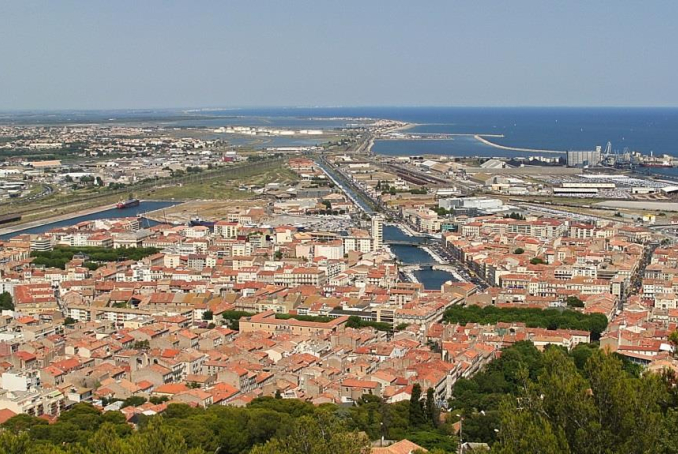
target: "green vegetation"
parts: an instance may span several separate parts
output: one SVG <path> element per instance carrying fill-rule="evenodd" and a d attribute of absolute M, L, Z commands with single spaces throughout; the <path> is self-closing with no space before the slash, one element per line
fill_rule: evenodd
<path fill-rule="evenodd" d="M 582 300 L 575 296 L 568 296 L 566 300 L 567 306 L 570 307 L 581 308 L 585 306 L 585 305 Z"/>
<path fill-rule="evenodd" d="M 213 313 L 211 310 L 207 310 L 203 313 L 202 318 L 203 320 L 208 321 L 213 320 Z"/>
<path fill-rule="evenodd" d="M 599 339 L 601 334 L 607 326 L 607 318 L 602 314 L 585 314 L 571 310 L 524 308 L 498 308 L 494 306 L 452 306 L 445 311 L 444 322 L 464 324 L 468 323 L 495 324 L 499 322 L 511 322 L 525 323 L 527 327 L 540 327 L 552 330 L 559 329 L 569 329 L 589 331 L 593 340 Z"/>
<path fill-rule="evenodd" d="M 436 207 L 432 209 L 432 210 L 438 214 L 438 216 L 444 217 L 450 215 L 454 213 L 454 210 L 448 210 L 443 207 Z"/>
<path fill-rule="evenodd" d="M 667 399 L 666 390 L 673 396 L 677 393 L 669 381 L 663 384 L 657 375 L 646 374 L 641 377 L 640 368 L 615 354 L 606 354 L 593 344 L 579 344 L 570 353 L 559 347 L 549 347 L 543 354 L 530 342 L 520 342 L 504 350 L 501 356 L 472 378 L 458 380 L 453 391 L 450 414 L 463 416 L 464 441 L 495 443 L 492 452 L 506 454 L 529 452 L 536 453 L 606 453 L 677 452 L 672 450 L 645 451 L 647 444 L 640 444 L 637 449 L 628 450 L 619 448 L 633 438 L 629 433 L 608 434 L 608 422 L 620 417 L 614 424 L 623 422 L 626 426 L 637 425 L 632 431 L 636 433 L 648 424 L 659 424 L 658 404 L 663 405 L 666 412 L 668 402 L 678 402 L 675 398 Z M 581 433 L 559 441 L 565 449 L 554 449 L 548 437 L 566 428 L 585 427 L 591 424 L 586 430 L 602 430 L 601 434 Z M 608 406 L 616 415 L 603 415 Z M 584 435 L 590 445 L 585 448 L 581 445 Z M 589 416 L 578 415 L 585 407 Z M 652 417 L 642 414 L 651 409 Z M 587 419 L 595 413 L 596 419 Z M 674 431 L 678 429 L 673 418 Z M 538 449 L 528 449 L 529 445 Z"/>
<path fill-rule="evenodd" d="M 21 223 L 62 215 L 118 202 L 131 191 L 135 192 L 139 198 L 185 197 L 191 199 L 199 198 L 200 194 L 187 190 L 180 195 L 172 195 L 173 191 L 192 186 L 194 182 L 208 185 L 212 181 L 245 182 L 249 184 L 274 181 L 275 175 L 269 175 L 270 170 L 296 181 L 299 177 L 285 166 L 283 159 L 271 159 L 271 155 L 262 157 L 261 162 L 230 165 L 207 170 L 197 173 L 193 172 L 169 178 L 150 178 L 128 186 L 115 185 L 110 187 L 94 186 L 72 190 L 57 190 L 51 195 L 34 200 L 20 198 L 0 205 L 0 214 L 17 213 L 23 216 Z M 234 186 L 231 192 L 218 197 L 222 199 L 250 197 L 242 191 L 237 191 Z M 164 185 L 166 190 L 157 188 Z"/>
<path fill-rule="evenodd" d="M 545 263 L 543 259 L 536 257 L 534 259 L 533 257 L 530 261 L 531 264 L 534 265 L 544 264 Z"/>
<path fill-rule="evenodd" d="M 182 185 L 176 185 L 161 187 L 148 192 L 148 196 L 160 199 L 177 199 L 181 200 L 192 199 L 219 200 L 241 200 L 253 198 L 253 193 L 237 190 L 232 182 L 226 181 L 212 180 L 214 181 L 198 181 L 186 183 Z"/>
<path fill-rule="evenodd" d="M 503 216 L 507 219 L 521 220 L 525 220 L 525 218 L 522 214 L 514 212 Z"/>
<path fill-rule="evenodd" d="M 621 360 L 596 350 L 585 363 L 583 369 L 578 369 L 572 359 L 559 349 L 550 349 L 542 356 L 543 368 L 536 380 L 530 380 L 524 388 L 517 393 L 517 398 L 503 403 L 500 409 L 500 424 L 499 440 L 492 452 L 503 454 L 525 453 L 528 446 L 540 446 L 540 453 L 675 453 L 678 448 L 678 414 L 676 407 L 675 377 L 663 378 L 654 374 L 645 374 L 637 378 L 627 373 Z"/>
<path fill-rule="evenodd" d="M 523 248 L 517 248 L 514 250 L 514 254 L 515 254 L 519 255 L 524 253 L 525 252 Z"/>
<path fill-rule="evenodd" d="M 147 340 L 143 340 L 141 341 L 137 341 L 133 343 L 132 349 L 136 350 L 140 350 L 149 349 L 150 347 L 150 342 Z"/>
<path fill-rule="evenodd" d="M 65 266 L 76 254 L 85 256 L 89 259 L 84 263 L 89 267 L 95 266 L 95 267 L 106 262 L 113 262 L 125 260 L 133 260 L 137 261 L 159 252 L 158 248 L 121 248 L 115 249 L 111 248 L 91 247 L 58 247 L 51 251 L 35 251 L 31 252 L 31 256 L 35 265 L 56 268 L 65 269 Z"/>
<path fill-rule="evenodd" d="M 14 310 L 14 306 L 12 297 L 10 293 L 5 291 L 0 294 L 0 310 Z"/>
<path fill-rule="evenodd" d="M 236 200 L 253 199 L 254 193 L 238 189 L 240 184 L 260 186 L 273 182 L 284 183 L 293 183 L 299 179 L 298 175 L 282 164 L 281 166 L 247 172 L 240 176 L 234 176 L 230 178 L 211 179 L 206 181 L 198 179 L 178 185 L 170 185 L 154 189 L 145 194 L 150 197 L 164 199 L 185 199 L 224 200 Z M 193 170 L 192 174 L 197 173 Z"/>
<path fill-rule="evenodd" d="M 222 312 L 222 317 L 225 321 L 229 328 L 235 330 L 239 330 L 239 322 L 240 318 L 245 317 L 250 317 L 256 314 L 244 311 L 239 311 L 231 310 Z"/>
<path fill-rule="evenodd" d="M 332 317 L 322 316 L 313 316 L 293 314 L 276 314 L 274 318 L 283 320 L 294 319 L 302 321 L 324 323 L 326 323 L 334 319 Z"/>
<path fill-rule="evenodd" d="M 379 322 L 367 321 L 363 320 L 358 316 L 350 316 L 346 324 L 347 327 L 359 329 L 365 327 L 371 327 L 379 331 L 392 331 L 392 325 L 384 322 Z"/>
<path fill-rule="evenodd" d="M 375 396 L 366 396 L 351 408 L 325 404 L 318 407 L 303 401 L 259 397 L 244 408 L 215 405 L 206 409 L 195 408 L 181 404 L 170 404 L 165 412 L 158 416 L 138 415 L 138 430 L 134 430 L 119 412 L 101 413 L 88 404 L 77 404 L 70 410 L 63 413 L 56 423 L 48 424 L 45 420 L 25 415 L 18 415 L 5 422 L 0 437 L 0 451 L 15 454 L 104 454 L 201 454 L 218 452 L 224 454 L 363 454 L 371 441 L 382 436 L 388 439 L 408 438 L 430 449 L 437 448 L 453 453 L 457 446 L 449 425 L 437 421 L 438 412 L 429 390 L 426 398 L 389 405 Z M 123 405 L 141 403 L 146 399 L 135 397 L 124 401 Z"/>
<path fill-rule="evenodd" d="M 594 344 L 580 344 L 570 351 L 552 345 L 541 352 L 530 342 L 518 342 L 469 380 L 461 378 L 456 382 L 446 415 L 442 419 L 432 388 L 424 393 L 419 385 L 413 386 L 411 400 L 388 405 L 377 396 L 365 395 L 351 407 L 327 404 L 316 407 L 307 402 L 268 397 L 256 399 L 243 408 L 216 405 L 205 409 L 171 403 L 163 414 L 156 416 L 137 415 L 135 430 L 120 412 L 102 413 L 90 405 L 78 404 L 62 414 L 55 424 L 49 424 L 43 419 L 21 414 L 7 420 L 0 435 L 0 453 L 25 454 L 203 454 L 217 452 L 225 454 L 363 454 L 371 441 L 382 437 L 395 440 L 406 438 L 436 453 L 453 453 L 459 448 L 452 424 L 463 418 L 463 441 L 489 443 L 493 454 L 627 454 L 669 454 L 678 452 L 678 377 L 672 372 L 640 374 L 640 368 L 615 354 L 603 352 Z M 136 396 L 123 401 L 123 405 L 137 405 L 146 401 Z M 151 402 L 159 403 L 165 399 L 151 398 Z"/>

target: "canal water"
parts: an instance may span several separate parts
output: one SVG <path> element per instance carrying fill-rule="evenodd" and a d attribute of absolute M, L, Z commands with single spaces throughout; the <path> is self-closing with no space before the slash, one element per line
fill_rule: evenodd
<path fill-rule="evenodd" d="M 392 225 L 385 225 L 383 230 L 385 242 L 392 241 L 404 241 L 413 243 L 409 245 L 399 244 L 393 244 L 389 245 L 390 250 L 395 254 L 399 261 L 406 265 L 432 265 L 437 263 L 431 255 L 423 249 L 417 245 L 425 240 L 423 237 L 411 236 L 407 235 L 403 230 L 396 226 Z M 413 272 L 413 275 L 423 284 L 426 289 L 440 289 L 441 285 L 450 280 L 456 281 L 453 275 L 447 271 L 428 269 Z"/>
<path fill-rule="evenodd" d="M 71 226 L 80 222 L 101 219 L 110 219 L 139 216 L 145 213 L 170 207 L 178 204 L 178 202 L 162 201 L 142 201 L 138 207 L 132 207 L 124 209 L 113 208 L 102 211 L 42 225 L 25 229 L 0 236 L 0 240 L 5 240 L 21 234 L 36 234 L 43 233 L 56 228 Z M 143 218 L 142 227 L 148 227 L 159 224 L 157 222 Z"/>
<path fill-rule="evenodd" d="M 25 229 L 0 236 L 1 241 L 20 234 L 37 234 L 46 232 L 52 229 L 74 225 L 80 222 L 101 219 L 111 219 L 138 216 L 148 212 L 159 210 L 176 205 L 178 202 L 162 201 L 142 201 L 139 206 L 125 209 L 113 208 L 95 213 L 89 214 Z M 432 265 L 437 263 L 430 254 L 416 244 L 423 242 L 425 238 L 414 236 L 409 236 L 397 226 L 384 225 L 384 241 L 406 241 L 413 244 L 407 245 L 401 244 L 389 245 L 390 249 L 402 263 L 409 265 Z M 426 269 L 414 272 L 415 277 L 423 284 L 426 289 L 439 289 L 444 282 L 455 279 L 451 274 L 445 271 Z M 149 227 L 159 224 L 155 221 L 144 219 L 141 227 Z"/>

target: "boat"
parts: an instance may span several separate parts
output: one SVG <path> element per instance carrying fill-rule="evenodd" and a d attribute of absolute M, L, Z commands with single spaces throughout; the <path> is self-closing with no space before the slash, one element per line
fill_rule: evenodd
<path fill-rule="evenodd" d="M 647 163 L 640 163 L 639 165 L 640 167 L 659 168 L 673 167 L 670 163 L 666 162 L 651 162 Z"/>
<path fill-rule="evenodd" d="M 200 226 L 211 228 L 215 225 L 216 221 L 211 221 L 203 220 L 203 219 L 199 217 L 194 217 L 196 218 L 192 218 L 189 222 L 189 225 L 193 227 Z"/>
<path fill-rule="evenodd" d="M 134 207 L 136 207 L 140 205 L 140 201 L 137 199 L 127 199 L 129 200 L 119 202 L 116 204 L 116 208 L 119 209 L 124 209 Z"/>

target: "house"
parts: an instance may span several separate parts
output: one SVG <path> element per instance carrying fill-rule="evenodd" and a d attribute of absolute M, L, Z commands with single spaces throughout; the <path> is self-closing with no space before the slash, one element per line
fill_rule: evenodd
<path fill-rule="evenodd" d="M 420 452 L 425 453 L 429 451 L 426 449 L 406 439 L 404 439 L 385 447 L 372 447 L 369 454 L 412 454 Z"/>

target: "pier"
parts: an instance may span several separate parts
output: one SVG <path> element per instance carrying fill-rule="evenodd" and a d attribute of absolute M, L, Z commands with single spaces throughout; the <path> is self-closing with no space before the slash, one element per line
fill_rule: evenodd
<path fill-rule="evenodd" d="M 558 154 L 566 154 L 566 151 L 549 150 L 537 149 L 514 147 L 506 146 L 495 143 L 488 140 L 483 137 L 495 137 L 497 136 L 481 135 L 473 135 L 474 138 L 484 144 L 492 147 L 504 150 L 521 152 L 532 153 Z"/>
<path fill-rule="evenodd" d="M 410 133 L 404 134 L 400 133 L 392 134 L 383 135 L 378 138 L 380 140 L 410 140 L 414 141 L 421 140 L 454 140 L 455 137 L 470 137 L 477 138 L 477 136 L 495 138 L 504 138 L 504 134 L 485 134 L 463 133 Z"/>

